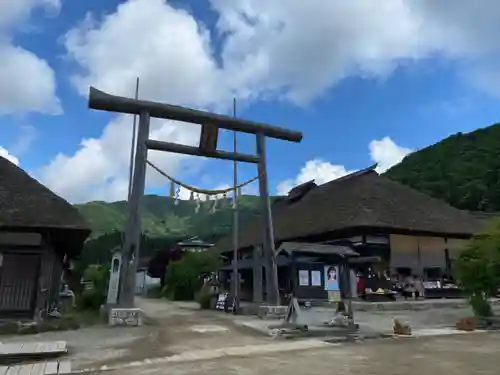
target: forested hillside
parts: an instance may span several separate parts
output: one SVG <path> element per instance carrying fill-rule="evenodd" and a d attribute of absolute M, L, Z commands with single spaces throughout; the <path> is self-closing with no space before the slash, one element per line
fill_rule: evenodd
<path fill-rule="evenodd" d="M 386 176 L 434 197 L 443 200 L 460 209 L 491 212 L 500 211 L 500 123 L 466 134 L 458 133 L 437 143 L 409 155 L 400 163 L 386 172 Z M 203 202 L 200 212 L 195 213 L 195 203 L 191 201 L 179 201 L 177 206 L 170 197 L 150 195 L 144 197 L 141 213 L 143 222 L 143 242 L 141 246 L 141 256 L 151 255 L 156 250 L 166 247 L 179 240 L 194 236 L 198 236 L 206 241 L 215 241 L 219 238 L 230 233 L 232 226 L 232 210 L 229 200 L 219 201 L 218 210 L 214 213 L 209 213 L 213 202 Z M 84 256 L 87 261 L 108 259 L 110 250 L 119 244 L 126 216 L 126 201 L 109 203 L 93 202 L 77 206 L 93 227 L 93 236 L 87 243 Z M 240 202 L 240 222 L 242 226 L 259 213 L 259 198 L 255 196 L 242 196 Z"/>
<path fill-rule="evenodd" d="M 500 211 L 500 123 L 465 134 L 458 133 L 433 145 L 408 155 L 402 162 L 386 172 L 387 176 L 396 181 L 400 182 L 432 196 L 443 200 L 460 209 L 483 211 L 491 212 Z"/>
<path fill-rule="evenodd" d="M 141 210 L 143 239 L 141 245 L 141 256 L 151 256 L 156 250 L 168 247 L 178 241 L 191 237 L 197 236 L 208 242 L 215 241 L 221 237 L 230 233 L 233 221 L 233 212 L 230 199 L 218 200 L 217 209 L 214 213 L 210 212 L 214 201 L 201 202 L 200 211 L 195 212 L 196 202 L 179 200 L 176 205 L 172 198 L 153 195 L 146 195 L 143 200 Z M 87 241 L 83 255 L 84 263 L 105 262 L 110 258 L 110 250 L 119 245 L 126 218 L 126 201 L 109 203 L 103 202 L 91 202 L 76 206 L 89 222 L 93 230 L 91 238 Z M 259 213 L 259 198 L 255 196 L 241 196 L 239 200 L 239 215 L 241 226 Z"/>

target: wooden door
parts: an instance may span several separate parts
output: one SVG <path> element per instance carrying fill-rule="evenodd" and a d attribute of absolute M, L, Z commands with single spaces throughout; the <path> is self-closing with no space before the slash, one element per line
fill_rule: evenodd
<path fill-rule="evenodd" d="M 13 316 L 18 317 L 31 317 L 35 308 L 37 285 L 40 263 L 40 257 L 38 254 L 3 252 L 2 263 L 0 269 L 0 316 L 5 317 Z"/>

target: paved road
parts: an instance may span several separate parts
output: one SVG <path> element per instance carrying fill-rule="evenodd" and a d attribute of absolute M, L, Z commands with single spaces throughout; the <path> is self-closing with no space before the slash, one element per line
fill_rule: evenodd
<path fill-rule="evenodd" d="M 200 375 L 209 373 L 221 375 L 243 374 L 248 375 L 268 374 L 279 375 L 299 374 L 304 375 L 323 374 L 348 375 L 392 375 L 453 374 L 459 375 L 482 374 L 497 374 L 500 367 L 500 334 L 484 333 L 472 333 L 464 335 L 455 335 L 415 339 L 411 338 L 402 338 L 336 346 L 324 348 L 255 355 L 244 357 L 228 357 L 215 360 L 195 361 L 180 363 L 164 363 L 119 371 L 120 375 Z M 110 371 L 109 375 L 119 375 L 117 371 Z"/>

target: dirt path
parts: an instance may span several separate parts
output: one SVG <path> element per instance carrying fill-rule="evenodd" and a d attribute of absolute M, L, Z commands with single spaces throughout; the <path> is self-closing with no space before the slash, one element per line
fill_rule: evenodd
<path fill-rule="evenodd" d="M 268 374 L 279 375 L 300 374 L 307 375 L 333 373 L 337 375 L 421 375 L 426 373 L 433 374 L 437 373 L 462 375 L 477 374 L 497 374 L 500 366 L 500 334 L 484 333 L 472 333 L 470 334 L 423 338 L 419 339 L 403 338 L 335 346 L 317 349 L 299 350 L 271 354 L 251 355 L 247 357 L 228 357 L 215 360 L 197 361 L 190 361 L 179 363 L 166 363 L 119 370 L 120 375 L 200 375 L 210 373 L 221 375 L 243 374 L 248 375 Z M 112 371 L 106 374 L 114 375 L 119 373 Z"/>
<path fill-rule="evenodd" d="M 184 302 L 172 302 L 161 299 L 146 299 L 136 297 L 136 305 L 142 309 L 148 317 L 150 325 L 147 330 L 147 334 L 141 334 L 134 340 L 112 348 L 121 354 L 117 357 L 100 361 L 95 361 L 90 364 L 85 364 L 85 367 L 96 367 L 143 360 L 147 358 L 165 357 L 188 351 L 211 349 L 219 347 L 252 345 L 270 342 L 271 338 L 258 334 L 251 330 L 237 325 L 231 320 L 226 318 L 224 313 L 213 311 L 204 311 L 199 309 L 196 303 Z"/>

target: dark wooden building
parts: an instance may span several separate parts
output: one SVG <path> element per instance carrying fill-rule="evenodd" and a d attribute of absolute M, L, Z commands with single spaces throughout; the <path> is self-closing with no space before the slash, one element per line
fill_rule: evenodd
<path fill-rule="evenodd" d="M 85 240 L 90 235 L 90 230 L 84 219 L 72 205 L 48 189 L 21 169 L 0 156 L 0 319 L 37 319 L 46 315 L 59 296 L 61 277 L 64 262 L 79 256 Z"/>
<path fill-rule="evenodd" d="M 371 167 L 319 186 L 311 181 L 292 189 L 286 197 L 280 197 L 272 206 L 274 233 L 277 250 L 284 242 L 294 242 L 348 245 L 362 256 L 378 256 L 383 261 L 377 266 L 392 273 L 409 274 L 423 276 L 432 274 L 449 272 L 452 263 L 469 238 L 479 229 L 481 222 L 471 213 L 454 208 L 444 202 L 435 199 L 380 175 Z M 247 298 L 261 299 L 253 281 L 261 271 L 254 260 L 251 268 L 245 262 L 261 258 L 262 223 L 258 220 L 244 225 L 239 235 L 239 251 L 244 293 Z M 220 240 L 215 246 L 230 262 L 232 257 L 232 235 Z M 223 269 L 230 270 L 229 264 Z M 284 275 L 280 268 L 280 278 Z"/>

